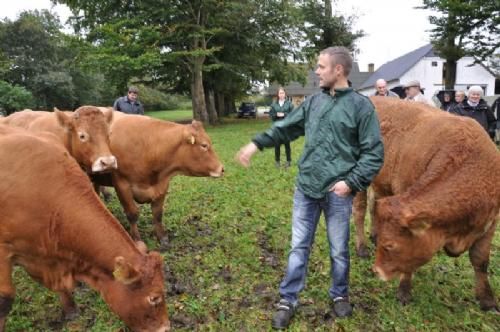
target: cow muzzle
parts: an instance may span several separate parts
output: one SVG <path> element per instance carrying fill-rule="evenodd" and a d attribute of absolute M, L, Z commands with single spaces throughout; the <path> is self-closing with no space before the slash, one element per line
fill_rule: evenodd
<path fill-rule="evenodd" d="M 95 173 L 110 171 L 111 171 L 118 168 L 117 164 L 117 160 L 115 156 L 111 155 L 107 156 L 105 156 L 97 158 L 92 165 L 92 172 Z"/>
<path fill-rule="evenodd" d="M 225 166 L 221 165 L 220 166 L 214 173 L 214 171 L 209 173 L 210 177 L 214 177 L 218 178 L 223 176 L 224 172 L 224 167 Z"/>
<path fill-rule="evenodd" d="M 390 279 L 387 275 L 383 270 L 383 269 L 378 266 L 374 265 L 372 269 L 375 274 L 383 281 L 389 281 Z"/>

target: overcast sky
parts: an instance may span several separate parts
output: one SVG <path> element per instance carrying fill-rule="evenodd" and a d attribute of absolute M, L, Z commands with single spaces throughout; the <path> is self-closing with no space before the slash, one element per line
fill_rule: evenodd
<path fill-rule="evenodd" d="M 422 0 L 380 0 L 376 1 L 364 0 L 333 0 L 334 11 L 347 15 L 355 14 L 358 18 L 355 23 L 354 30 L 364 30 L 367 36 L 357 41 L 360 52 L 357 56 L 361 71 L 366 71 L 368 63 L 374 63 L 376 69 L 385 63 L 422 46 L 429 43 L 429 31 L 432 27 L 428 21 L 429 11 L 413 8 L 422 4 Z M 49 0 L 15 0 L 11 1 L 3 1 L 0 17 L 7 17 L 14 20 L 21 11 L 31 9 L 53 9 L 60 17 L 63 23 L 70 16 L 70 12 L 66 6 L 58 5 L 54 7 Z"/>

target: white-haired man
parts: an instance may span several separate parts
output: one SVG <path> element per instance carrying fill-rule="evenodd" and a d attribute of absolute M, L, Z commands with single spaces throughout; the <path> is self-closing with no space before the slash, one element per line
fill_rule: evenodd
<path fill-rule="evenodd" d="M 375 84 L 375 86 L 376 92 L 372 95 L 375 96 L 383 96 L 399 98 L 399 96 L 395 93 L 394 92 L 387 89 L 387 82 L 383 79 L 378 79 Z"/>
<path fill-rule="evenodd" d="M 467 116 L 472 118 L 476 120 L 486 131 L 490 137 L 490 138 L 494 139 L 495 135 L 496 125 L 496 121 L 495 117 L 493 113 L 485 101 L 482 97 L 483 93 L 483 89 L 479 86 L 476 85 L 469 87 L 467 95 L 467 100 L 456 107 L 450 112 L 462 116 Z"/>

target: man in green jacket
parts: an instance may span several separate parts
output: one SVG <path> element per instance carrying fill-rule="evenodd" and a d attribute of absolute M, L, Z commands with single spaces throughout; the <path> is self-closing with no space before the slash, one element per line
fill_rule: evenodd
<path fill-rule="evenodd" d="M 272 103 L 270 107 L 269 115 L 273 122 L 282 121 L 293 109 L 293 105 L 290 100 L 287 100 L 285 90 L 282 86 L 278 89 L 277 100 Z M 291 151 L 290 142 L 286 142 L 282 144 L 285 146 L 286 159 L 285 168 L 290 167 L 291 163 Z M 275 145 L 275 164 L 278 169 L 280 166 L 280 145 Z"/>
<path fill-rule="evenodd" d="M 349 223 L 354 193 L 366 189 L 383 164 L 383 147 L 378 119 L 373 106 L 369 99 L 359 94 L 348 87 L 347 77 L 352 67 L 352 59 L 348 49 L 341 47 L 330 47 L 320 52 L 318 59 L 316 73 L 319 77 L 320 86 L 325 90 L 308 98 L 282 121 L 275 123 L 269 130 L 254 137 L 252 142 L 241 148 L 237 155 L 238 162 L 248 167 L 252 155 L 265 147 L 272 147 L 305 135 L 304 151 L 298 164 L 299 168 L 293 205 L 291 250 L 289 254 L 286 273 L 280 285 L 280 300 L 272 321 L 272 327 L 279 329 L 287 328 L 298 305 L 298 293 L 304 288 L 308 261 L 321 211 L 324 212 L 330 249 L 332 283 L 329 292 L 333 305 L 334 315 L 339 318 L 350 316 L 352 312 L 348 291 L 349 277 Z"/>

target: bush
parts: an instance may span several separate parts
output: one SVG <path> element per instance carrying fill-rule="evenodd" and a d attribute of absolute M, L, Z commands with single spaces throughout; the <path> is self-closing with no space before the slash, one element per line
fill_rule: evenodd
<path fill-rule="evenodd" d="M 143 104 L 146 111 L 172 110 L 182 108 L 186 103 L 186 99 L 191 105 L 191 101 L 187 97 L 179 95 L 170 95 L 150 87 L 139 85 L 138 87 L 140 92 L 139 97 L 139 101 Z"/>
<path fill-rule="evenodd" d="M 3 109 L 7 115 L 16 111 L 27 108 L 32 108 L 34 104 L 34 99 L 32 93 L 24 88 L 19 86 L 14 86 L 4 81 L 0 81 L 0 109 Z"/>

